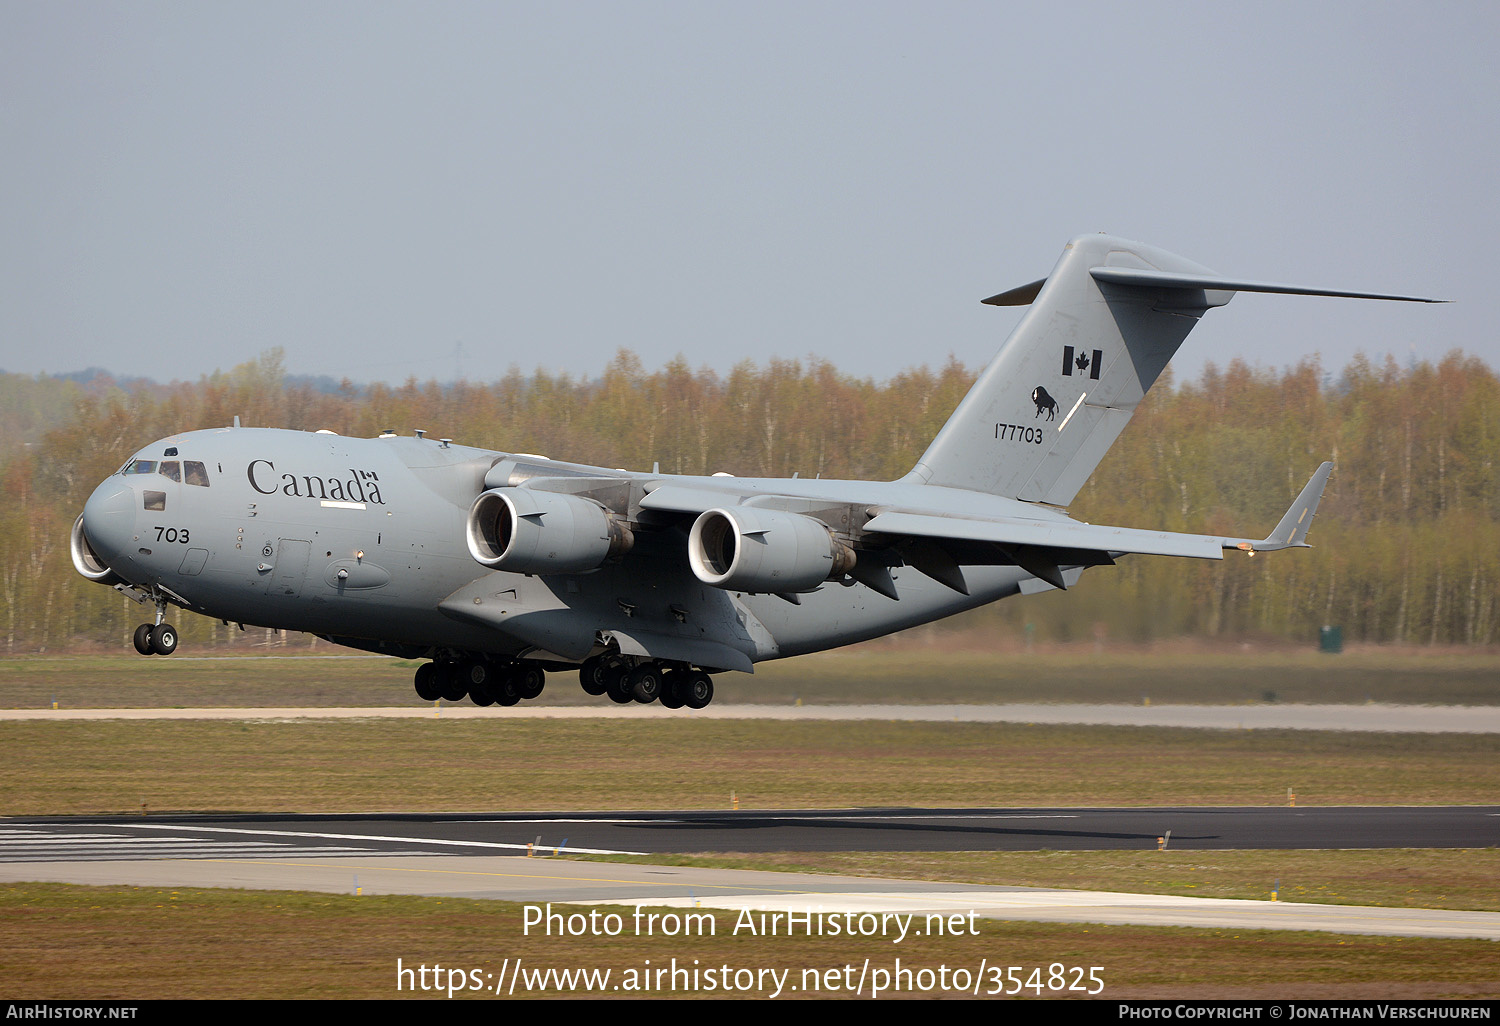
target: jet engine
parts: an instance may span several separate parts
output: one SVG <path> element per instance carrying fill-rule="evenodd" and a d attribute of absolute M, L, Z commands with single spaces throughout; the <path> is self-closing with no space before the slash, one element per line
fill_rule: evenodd
<path fill-rule="evenodd" d="M 689 561 L 698 580 L 721 589 L 754 592 L 794 593 L 811 590 L 826 580 L 837 578 L 849 572 L 855 564 L 855 551 L 836 537 L 824 522 L 798 514 L 744 507 L 730 509 L 718 508 L 701 513 L 692 526 L 689 538 Z"/>
<path fill-rule="evenodd" d="M 468 515 L 467 536 L 469 550 L 476 561 L 498 570 L 530 574 L 580 573 L 594 570 L 610 558 L 629 551 L 635 538 L 627 526 L 597 503 L 575 495 L 509 487 L 488 490 L 477 497 Z"/>

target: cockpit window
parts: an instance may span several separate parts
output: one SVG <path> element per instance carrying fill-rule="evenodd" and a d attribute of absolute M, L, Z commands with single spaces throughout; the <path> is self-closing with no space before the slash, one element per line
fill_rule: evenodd
<path fill-rule="evenodd" d="M 165 507 L 166 496 L 163 491 L 143 491 L 143 502 L 145 511 L 164 511 Z"/>
<path fill-rule="evenodd" d="M 210 483 L 205 466 L 202 462 L 192 461 L 184 461 L 184 475 L 186 484 L 204 487 L 208 487 Z"/>
<path fill-rule="evenodd" d="M 133 460 L 133 463 L 127 466 L 125 472 L 131 474 L 151 474 L 156 472 L 156 462 L 151 460 L 138 460 Z"/>
<path fill-rule="evenodd" d="M 180 469 L 180 465 L 178 461 L 173 460 L 171 461 L 163 461 L 160 465 L 159 473 L 164 476 L 175 482 L 181 481 Z"/>

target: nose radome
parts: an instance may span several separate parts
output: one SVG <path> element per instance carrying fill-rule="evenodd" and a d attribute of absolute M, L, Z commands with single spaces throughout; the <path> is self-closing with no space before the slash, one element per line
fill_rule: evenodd
<path fill-rule="evenodd" d="M 79 539 L 96 559 L 89 561 L 87 551 L 79 553 L 75 544 L 75 564 L 85 576 L 95 577 L 100 571 L 123 564 L 131 547 L 134 534 L 136 493 L 126 482 L 111 478 L 99 486 L 88 499 L 75 531 L 83 536 Z M 91 572 L 84 567 L 92 562 L 103 564 Z"/>

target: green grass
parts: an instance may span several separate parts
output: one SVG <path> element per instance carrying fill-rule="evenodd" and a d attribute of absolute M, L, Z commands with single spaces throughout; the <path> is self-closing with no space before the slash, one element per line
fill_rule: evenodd
<path fill-rule="evenodd" d="M 745 809 L 830 807 L 951 806 L 1280 805 L 1293 787 L 1301 804 L 1489 804 L 1500 791 L 1500 737 L 1479 734 L 1419 735 L 1274 730 L 1237 731 L 1009 724 L 680 720 L 366 720 L 248 721 L 0 721 L 0 815 L 158 811 L 332 812 L 678 808 L 727 809 L 734 794 Z"/>
<path fill-rule="evenodd" d="M 1375 702 L 1489 705 L 1500 703 L 1500 655 L 1482 652 L 1363 649 L 1336 656 L 1307 651 L 1241 649 L 1213 652 L 1177 650 L 1096 652 L 1086 647 L 1034 653 L 993 650 L 977 635 L 925 631 L 893 640 L 760 665 L 754 675 L 726 674 L 717 677 L 718 701 L 780 704 L 873 702 L 920 703 L 1082 702 L 1231 704 L 1252 702 L 1341 703 Z M 0 660 L 0 707 L 45 708 L 55 701 L 65 708 L 357 706 L 417 705 L 410 680 L 416 663 L 376 657 L 283 655 L 198 656 L 189 649 L 169 658 L 129 656 L 55 656 Z M 551 673 L 542 704 L 598 706 L 602 700 L 585 697 L 572 673 Z M 317 651 L 344 652 L 324 645 Z"/>
<path fill-rule="evenodd" d="M 1241 999 L 1493 998 L 1500 993 L 1500 947 L 1491 942 L 1242 930 L 1089 926 L 978 921 L 979 936 L 909 938 L 897 946 L 887 937 L 733 937 L 734 913 L 712 912 L 717 930 L 706 938 L 525 936 L 522 906 L 504 902 L 414 897 L 364 897 L 286 892 L 0 884 L 0 960 L 8 993 L 29 1000 L 318 998 L 448 1000 L 445 990 L 397 991 L 397 958 L 407 967 L 442 965 L 444 982 L 450 969 L 495 977 L 505 970 L 504 960 L 519 958 L 528 969 L 598 967 L 620 983 L 626 972 L 694 962 L 701 968 L 790 970 L 789 981 L 801 982 L 803 970 L 850 970 L 856 980 L 867 957 L 873 969 L 933 969 L 987 965 L 1039 967 L 1044 981 L 1051 965 L 1100 967 L 1104 998 Z M 462 990 L 453 999 L 493 997 Z"/>

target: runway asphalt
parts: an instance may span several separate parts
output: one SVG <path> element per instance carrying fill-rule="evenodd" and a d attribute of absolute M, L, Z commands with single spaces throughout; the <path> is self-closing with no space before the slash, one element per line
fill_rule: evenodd
<path fill-rule="evenodd" d="M 0 819 L 0 861 L 66 859 L 76 850 L 101 859 L 131 857 L 136 850 L 167 847 L 167 857 L 184 848 L 196 855 L 224 855 L 221 845 L 263 845 L 273 854 L 325 847 L 333 854 L 369 851 L 391 854 L 510 854 L 534 845 L 577 852 L 647 854 L 677 852 L 1155 850 L 1162 842 L 1177 850 L 1381 848 L 1476 848 L 1500 846 L 1500 806 L 1420 806 L 1412 807 L 1233 807 L 880 809 L 587 812 L 487 812 L 440 814 L 379 813 L 331 815 L 216 814 Z"/>
<path fill-rule="evenodd" d="M 520 705 L 509 708 L 437 703 L 430 705 L 334 708 L 36 709 L 0 709 L 0 720 L 201 719 L 404 718 L 477 719 L 671 719 L 876 720 L 926 722 L 978 722 L 1041 723 L 1221 729 L 1296 729 L 1425 733 L 1500 733 L 1500 706 L 1331 705 L 1259 704 L 1242 706 L 1034 704 L 984 705 L 712 705 L 702 710 L 669 710 L 656 704 L 573 706 Z"/>

